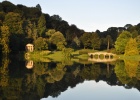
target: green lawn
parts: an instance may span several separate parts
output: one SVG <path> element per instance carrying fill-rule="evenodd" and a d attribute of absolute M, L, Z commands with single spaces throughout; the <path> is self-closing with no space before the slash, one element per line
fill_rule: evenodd
<path fill-rule="evenodd" d="M 127 56 L 121 55 L 117 55 L 117 57 L 116 55 L 117 59 L 122 60 L 131 60 L 140 61 L 140 55 Z"/>
<path fill-rule="evenodd" d="M 47 62 L 54 61 L 58 62 L 67 61 L 73 59 L 79 59 L 84 60 L 84 61 L 88 59 L 88 57 L 89 57 L 87 53 L 90 52 L 96 52 L 95 50 L 89 49 L 80 49 L 82 50 L 77 50 L 71 53 L 72 57 L 73 58 L 69 57 L 65 57 L 62 51 L 46 51 L 48 50 L 44 51 L 36 51 L 29 53 L 29 59 L 31 59 L 35 61 L 40 61 Z M 128 56 L 121 55 L 117 55 L 114 57 L 120 60 L 131 60 L 140 61 L 140 55 Z"/>

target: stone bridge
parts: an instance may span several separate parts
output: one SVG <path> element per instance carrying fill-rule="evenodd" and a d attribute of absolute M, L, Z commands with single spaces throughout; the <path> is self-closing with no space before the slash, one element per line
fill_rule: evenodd
<path fill-rule="evenodd" d="M 89 61 L 98 62 L 111 62 L 117 60 L 114 58 L 116 55 L 116 54 L 105 52 L 95 52 L 93 53 L 89 53 L 87 54 L 91 57 L 87 60 Z M 102 59 L 101 57 L 102 54 Z"/>

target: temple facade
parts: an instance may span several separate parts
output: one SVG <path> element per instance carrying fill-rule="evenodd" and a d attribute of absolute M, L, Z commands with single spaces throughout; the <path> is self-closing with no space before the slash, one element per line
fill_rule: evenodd
<path fill-rule="evenodd" d="M 32 44 L 27 44 L 26 47 L 26 51 L 31 52 L 35 51 L 34 50 L 34 45 Z"/>

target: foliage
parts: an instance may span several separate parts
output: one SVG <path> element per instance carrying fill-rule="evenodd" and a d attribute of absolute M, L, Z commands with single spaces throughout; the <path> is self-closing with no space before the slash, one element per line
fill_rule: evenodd
<path fill-rule="evenodd" d="M 58 50 L 62 50 L 65 46 L 66 45 L 66 41 L 65 38 L 61 32 L 58 31 L 54 33 L 54 35 L 53 33 L 49 39 L 50 43 L 54 44 L 55 45 L 56 45 Z"/>
<path fill-rule="evenodd" d="M 47 71 L 48 77 L 46 79 L 48 83 L 54 83 L 56 81 L 60 81 L 63 77 L 65 73 L 66 72 L 62 69 L 64 69 L 64 65 L 61 63 L 57 63 L 56 68 L 52 69 L 53 70 L 49 70 Z"/>
<path fill-rule="evenodd" d="M 10 34 L 9 31 L 9 27 L 5 26 L 1 26 L 1 32 L 0 39 L 0 43 L 2 46 L 2 52 L 4 55 L 8 55 L 10 51 L 9 46 L 9 38 Z"/>
<path fill-rule="evenodd" d="M 130 82 L 131 80 L 131 78 L 129 77 L 127 72 L 125 68 L 125 63 L 122 61 L 118 61 L 116 64 L 115 68 L 115 72 L 120 82 L 123 82 L 121 83 L 126 84 Z"/>
<path fill-rule="evenodd" d="M 125 51 L 125 47 L 127 43 L 131 37 L 131 33 L 127 31 L 123 31 L 119 36 L 116 41 L 115 44 L 115 48 L 118 53 L 124 53 Z"/>
<path fill-rule="evenodd" d="M 15 34 L 23 34 L 23 27 L 22 29 L 23 22 L 20 14 L 18 13 L 10 12 L 6 14 L 5 17 L 4 24 L 3 22 L 4 25 L 9 27 L 9 29 L 10 33 Z"/>
<path fill-rule="evenodd" d="M 101 41 L 101 39 L 99 37 L 97 33 L 92 33 L 91 40 L 91 47 L 94 49 L 100 49 Z"/>
<path fill-rule="evenodd" d="M 71 48 L 64 48 L 62 52 L 63 52 L 65 58 L 66 57 L 70 57 L 72 52 L 75 51 Z"/>
<path fill-rule="evenodd" d="M 125 50 L 125 54 L 123 55 L 130 55 L 128 56 L 133 55 L 138 55 L 139 53 L 137 46 L 137 44 L 136 39 L 130 38 L 126 45 Z"/>
<path fill-rule="evenodd" d="M 89 66 L 84 67 L 84 69 L 80 72 L 80 76 L 84 79 L 91 80 L 96 80 L 99 76 L 101 72 L 101 70 L 99 64 L 93 64 L 92 66 L 88 67 Z"/>
<path fill-rule="evenodd" d="M 46 27 L 46 23 L 45 16 L 42 14 L 39 19 L 38 22 L 38 35 L 40 36 L 44 36 L 45 35 Z"/>
<path fill-rule="evenodd" d="M 139 35 L 136 37 L 137 47 L 140 53 L 140 35 Z"/>
<path fill-rule="evenodd" d="M 84 47 L 84 49 L 91 46 L 91 34 L 89 33 L 84 33 L 80 38 L 81 41 Z"/>
<path fill-rule="evenodd" d="M 48 49 L 48 45 L 46 39 L 41 37 L 39 37 L 34 43 L 36 51 L 37 50 L 44 50 Z"/>
<path fill-rule="evenodd" d="M 2 59 L 2 66 L 0 66 L 0 86 L 7 86 L 8 85 L 9 75 L 8 77 L 9 72 L 8 74 L 9 70 L 6 69 L 8 69 L 8 65 L 10 61 L 8 61 L 10 60 L 6 57 Z"/>
<path fill-rule="evenodd" d="M 128 60 L 123 61 L 125 62 L 125 67 L 126 71 L 130 78 L 135 77 L 136 77 L 136 74 L 139 63 L 138 61 Z"/>

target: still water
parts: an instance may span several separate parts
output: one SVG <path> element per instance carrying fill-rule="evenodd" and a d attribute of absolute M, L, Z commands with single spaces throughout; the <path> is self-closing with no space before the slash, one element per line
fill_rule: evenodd
<path fill-rule="evenodd" d="M 140 65 L 139 61 L 120 61 L 105 63 L 97 63 L 85 61 L 81 61 L 75 62 L 68 60 L 69 61 L 55 62 L 49 62 L 25 61 L 14 58 L 10 59 L 9 58 L 5 58 L 1 60 L 0 67 L 0 100 L 140 100 Z"/>

